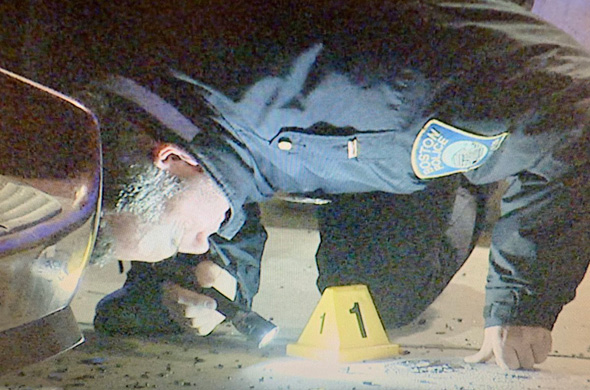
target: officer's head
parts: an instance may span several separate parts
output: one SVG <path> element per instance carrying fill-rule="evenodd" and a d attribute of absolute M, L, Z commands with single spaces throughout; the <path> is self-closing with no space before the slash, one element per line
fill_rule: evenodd
<path fill-rule="evenodd" d="M 217 184 L 199 163 L 183 139 L 173 132 L 159 119 L 126 96 L 106 90 L 102 86 L 82 94 L 81 99 L 88 103 L 99 118 L 103 156 L 103 215 L 95 255 L 98 261 L 103 262 L 107 259 L 150 261 L 160 261 L 178 252 L 199 254 L 209 250 L 208 237 L 217 231 L 224 220 L 229 209 L 229 203 Z M 150 100 L 151 108 L 160 103 Z"/>

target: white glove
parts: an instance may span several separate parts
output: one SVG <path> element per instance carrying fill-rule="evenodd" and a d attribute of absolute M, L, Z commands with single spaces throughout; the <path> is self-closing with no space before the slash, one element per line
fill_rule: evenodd
<path fill-rule="evenodd" d="M 550 330 L 540 327 L 518 326 L 493 326 L 485 329 L 484 334 L 484 340 L 481 348 L 479 352 L 464 359 L 466 363 L 479 363 L 486 362 L 494 356 L 497 364 L 504 369 L 532 369 L 534 365 L 544 362 L 547 358 L 552 346 L 552 339 Z"/>

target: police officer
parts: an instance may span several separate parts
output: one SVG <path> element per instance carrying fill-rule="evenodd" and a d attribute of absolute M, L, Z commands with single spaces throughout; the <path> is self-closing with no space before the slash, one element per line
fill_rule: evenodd
<path fill-rule="evenodd" d="M 320 213 L 322 243 L 318 254 L 319 286 L 362 281 L 369 285 L 387 322 L 394 325 L 408 323 L 436 297 L 470 252 L 479 230 L 481 196 L 495 183 L 507 181 L 499 219 L 493 229 L 485 310 L 486 328 L 483 349 L 468 361 L 483 361 L 495 354 L 497 363 L 506 368 L 528 368 L 546 359 L 551 347 L 551 330 L 562 307 L 572 299 L 588 265 L 587 220 L 588 124 L 589 56 L 569 37 L 513 3 L 505 1 L 374 1 L 362 2 L 262 3 L 198 6 L 184 35 L 165 36 L 152 45 L 158 55 L 167 39 L 190 38 L 200 44 L 186 48 L 192 63 L 176 58 L 171 71 L 159 67 L 161 57 L 145 54 L 143 66 L 134 70 L 114 65 L 89 94 L 107 100 L 99 115 L 123 126 L 104 124 L 106 174 L 134 176 L 117 166 L 140 166 L 140 160 L 170 174 L 182 190 L 164 199 L 156 217 L 136 208 L 134 191 L 127 191 L 118 213 L 107 213 L 105 221 L 116 234 L 113 249 L 117 258 L 140 260 L 148 237 L 170 250 L 198 254 L 208 250 L 207 236 L 216 233 L 228 241 L 238 234 L 247 219 L 243 205 L 267 200 L 279 191 L 332 200 Z M 409 275 L 402 291 L 394 291 L 397 275 Z M 135 147 L 122 148 L 118 138 L 127 133 Z M 110 136 L 109 127 L 119 129 Z"/>

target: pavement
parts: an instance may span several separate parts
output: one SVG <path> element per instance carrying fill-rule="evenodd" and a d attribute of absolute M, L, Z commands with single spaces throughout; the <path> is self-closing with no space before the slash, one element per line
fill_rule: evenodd
<path fill-rule="evenodd" d="M 321 297 L 315 286 L 317 271 L 314 260 L 319 238 L 313 214 L 305 210 L 288 210 L 292 216 L 287 223 L 280 223 L 284 210 L 263 210 L 270 238 L 263 257 L 261 287 L 253 308 L 282 328 L 279 335 L 268 347 L 261 349 L 249 344 L 231 325 L 223 324 L 211 335 L 205 338 L 192 335 L 173 336 L 155 339 L 145 338 L 106 338 L 97 336 L 91 327 L 94 307 L 100 298 L 121 286 L 125 277 L 114 264 L 99 268 L 89 268 L 71 305 L 86 338 L 85 343 L 56 357 L 0 377 L 0 389 L 188 389 L 324 390 L 409 389 L 590 389 L 590 276 L 586 277 L 579 288 L 577 298 L 564 309 L 557 322 L 553 334 L 553 348 L 548 360 L 533 370 L 503 371 L 492 362 L 485 364 L 469 364 L 462 362 L 464 357 L 477 351 L 483 339 L 482 315 L 488 248 L 483 245 L 477 248 L 440 297 L 413 323 L 401 329 L 385 330 L 389 342 L 401 346 L 402 354 L 379 360 L 344 363 L 323 361 L 287 356 L 286 345 L 297 342 Z"/>

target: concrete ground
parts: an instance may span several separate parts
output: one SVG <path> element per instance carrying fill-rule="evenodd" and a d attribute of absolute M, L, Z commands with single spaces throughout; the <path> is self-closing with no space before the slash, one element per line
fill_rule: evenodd
<path fill-rule="evenodd" d="M 555 328 L 553 350 L 548 360 L 533 371 L 502 371 L 493 363 L 473 365 L 464 363 L 462 358 L 475 352 L 481 344 L 483 332 L 481 315 L 484 297 L 484 285 L 487 268 L 487 248 L 480 245 L 436 302 L 414 323 L 404 328 L 387 331 L 390 342 L 401 344 L 403 355 L 382 360 L 351 363 L 327 363 L 286 356 L 286 345 L 297 341 L 320 297 L 315 286 L 316 270 L 314 256 L 319 240 L 313 217 L 306 212 L 291 217 L 288 223 L 280 223 L 282 211 L 265 209 L 265 219 L 268 223 L 269 241 L 263 258 L 261 290 L 254 303 L 254 309 L 280 326 L 279 337 L 268 347 L 262 350 L 249 345 L 231 326 L 223 324 L 209 337 L 204 338 L 188 335 L 154 339 L 128 338 L 104 339 L 96 336 L 91 328 L 94 306 L 102 296 L 118 288 L 124 281 L 115 264 L 102 268 L 89 268 L 72 305 L 87 340 L 80 346 L 49 360 L 0 377 L 0 389 L 185 389 L 326 390 L 397 389 L 590 389 L 590 276 L 579 287 L 577 299 L 567 306 L 560 316 Z"/>

